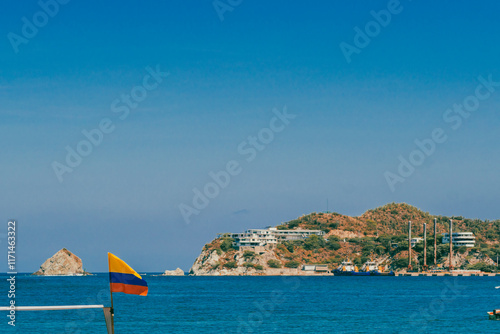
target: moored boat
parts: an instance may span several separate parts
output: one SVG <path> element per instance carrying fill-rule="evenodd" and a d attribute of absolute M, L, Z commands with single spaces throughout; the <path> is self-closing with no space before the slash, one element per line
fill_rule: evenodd
<path fill-rule="evenodd" d="M 337 269 L 334 269 L 333 272 L 335 276 L 366 276 L 370 274 L 365 272 L 360 272 L 357 266 L 354 265 L 351 261 L 347 259 L 348 260 L 342 261 L 342 262 Z"/>
<path fill-rule="evenodd" d="M 362 267 L 362 271 L 366 271 L 370 272 L 370 276 L 395 276 L 394 271 L 386 272 L 382 266 L 378 266 L 378 264 L 372 260 L 371 261 L 367 261 Z"/>
<path fill-rule="evenodd" d="M 368 261 L 362 266 L 361 270 L 349 260 L 346 260 L 341 263 L 337 269 L 333 270 L 334 276 L 395 276 L 394 271 L 385 272 L 382 267 L 378 267 L 377 263 L 373 261 Z"/>

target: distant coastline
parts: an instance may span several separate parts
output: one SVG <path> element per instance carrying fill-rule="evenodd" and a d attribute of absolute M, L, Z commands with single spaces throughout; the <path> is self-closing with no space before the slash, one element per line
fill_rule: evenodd
<path fill-rule="evenodd" d="M 500 224 L 500 220 L 484 221 L 456 216 L 449 217 L 432 215 L 406 203 L 391 203 L 378 208 L 369 210 L 359 217 L 352 217 L 333 212 L 312 213 L 276 226 L 233 233 L 222 233 L 209 243 L 205 245 L 189 271 L 190 276 L 332 276 L 333 271 L 339 267 L 342 261 L 350 258 L 358 271 L 366 262 L 371 261 L 383 271 L 393 271 L 400 276 L 417 276 L 419 272 L 429 276 L 475 276 L 498 271 L 498 267 L 492 257 L 500 252 L 500 233 L 495 227 Z M 446 235 L 451 219 L 454 223 L 454 232 L 468 232 L 463 234 L 469 236 L 466 244 L 453 239 L 454 249 L 451 259 L 454 269 L 466 270 L 462 272 L 445 272 L 449 266 L 449 244 L 442 237 Z M 408 222 L 412 220 L 411 261 L 409 261 Z M 423 224 L 429 225 L 426 235 L 426 246 L 424 251 Z M 431 231 L 430 225 L 436 221 L 436 231 Z M 430 269 L 441 271 L 432 273 Z"/>

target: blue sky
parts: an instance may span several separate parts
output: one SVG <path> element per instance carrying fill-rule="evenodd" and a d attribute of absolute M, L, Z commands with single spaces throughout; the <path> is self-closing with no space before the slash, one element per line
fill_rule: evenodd
<path fill-rule="evenodd" d="M 140 271 L 161 271 L 178 267 L 188 270 L 204 244 L 220 233 L 274 225 L 314 211 L 331 210 L 354 216 L 389 202 L 407 202 L 431 213 L 493 219 L 498 219 L 499 155 L 498 141 L 500 86 L 455 130 L 442 118 L 446 110 L 474 94 L 480 76 L 500 82 L 500 27 L 497 16 L 500 5 L 493 1 L 436 3 L 429 1 L 401 1 L 397 12 L 348 63 L 339 46 L 343 42 L 354 45 L 355 26 L 363 30 L 375 18 L 369 13 L 388 9 L 388 1 L 330 2 L 243 1 L 220 18 L 211 1 L 137 1 L 103 2 L 74 0 L 62 5 L 15 53 L 8 33 L 23 37 L 23 16 L 33 24 L 33 16 L 42 10 L 37 1 L 7 2 L 2 10 L 0 49 L 0 144 L 2 148 L 0 211 L 5 222 L 10 218 L 18 219 L 18 270 L 34 272 L 45 259 L 64 246 L 82 258 L 88 271 L 107 271 L 106 252 L 111 251 Z M 97 128 L 103 119 L 109 119 L 115 128 L 60 183 L 52 167 L 54 161 L 65 163 L 66 145 L 75 149 L 84 138 L 82 131 Z M 194 188 L 202 189 L 211 179 L 208 173 L 223 170 L 232 159 L 243 169 L 187 224 L 178 205 L 192 205 Z M 447 137 L 403 183 L 390 187 L 383 173 L 397 173 L 400 155 L 406 159 L 418 148 L 414 141 L 428 139 L 435 128 L 442 128 Z M 142 84 L 150 66 L 169 73 L 123 121 L 111 108 L 112 102 Z M 296 116 L 248 163 L 237 147 L 269 126 L 274 110 L 284 111 Z"/>

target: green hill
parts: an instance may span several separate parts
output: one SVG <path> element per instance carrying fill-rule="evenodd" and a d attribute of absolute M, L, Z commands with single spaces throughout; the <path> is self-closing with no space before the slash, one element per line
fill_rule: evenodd
<path fill-rule="evenodd" d="M 500 220 L 484 221 L 477 219 L 467 219 L 460 216 L 450 217 L 430 214 L 405 203 L 391 203 L 378 208 L 369 210 L 359 217 L 352 217 L 333 212 L 325 213 L 312 213 L 278 225 L 277 229 L 307 229 L 322 230 L 326 233 L 324 237 L 312 236 L 305 240 L 281 243 L 273 250 L 277 258 L 284 264 L 292 262 L 302 264 L 328 264 L 332 270 L 343 260 L 348 257 L 359 266 L 372 257 L 387 264 L 393 269 L 407 268 L 408 244 L 407 237 L 408 221 L 412 221 L 412 238 L 423 237 L 423 223 L 427 223 L 427 265 L 433 265 L 434 259 L 433 221 L 437 218 L 437 245 L 438 265 L 447 266 L 449 248 L 448 244 L 441 244 L 442 233 L 448 232 L 450 219 L 454 220 L 454 232 L 473 232 L 476 237 L 476 247 L 454 249 L 455 256 L 453 260 L 456 268 L 466 269 L 497 270 L 493 260 L 500 254 Z M 235 251 L 231 246 L 231 239 L 225 238 L 215 240 L 205 246 L 204 250 L 216 250 L 221 256 L 221 265 L 232 260 Z M 419 243 L 412 249 L 414 268 L 423 265 L 423 243 Z"/>

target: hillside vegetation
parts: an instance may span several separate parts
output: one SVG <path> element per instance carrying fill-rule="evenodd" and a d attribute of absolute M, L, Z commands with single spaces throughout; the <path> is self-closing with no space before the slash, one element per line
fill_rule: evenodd
<path fill-rule="evenodd" d="M 284 242 L 273 249 L 275 260 L 269 264 L 258 260 L 259 255 L 247 253 L 248 259 L 244 265 L 255 270 L 261 270 L 267 268 L 295 268 L 303 264 L 328 264 L 331 270 L 347 257 L 359 266 L 371 258 L 377 259 L 395 269 L 407 268 L 408 244 L 407 237 L 408 221 L 412 221 L 412 237 L 423 237 L 423 223 L 427 223 L 427 264 L 433 266 L 434 260 L 433 221 L 437 218 L 437 249 L 438 265 L 448 266 L 449 245 L 441 243 L 442 233 L 448 232 L 450 218 L 454 223 L 454 232 L 473 232 L 476 237 L 476 248 L 454 248 L 454 267 L 464 269 L 479 269 L 487 271 L 496 270 L 496 258 L 500 253 L 500 220 L 484 221 L 477 219 L 468 219 L 458 216 L 434 216 L 415 207 L 404 203 L 391 203 L 375 209 L 369 210 L 359 217 L 352 217 L 333 212 L 323 213 L 312 213 L 278 225 L 277 229 L 307 229 L 322 230 L 326 233 L 324 237 L 312 236 L 303 241 Z M 216 266 L 235 269 L 238 265 L 235 261 L 237 251 L 232 247 L 232 238 L 219 238 L 204 246 L 204 251 L 216 251 L 219 259 Z M 412 249 L 414 269 L 423 265 L 423 243 L 419 243 Z"/>

